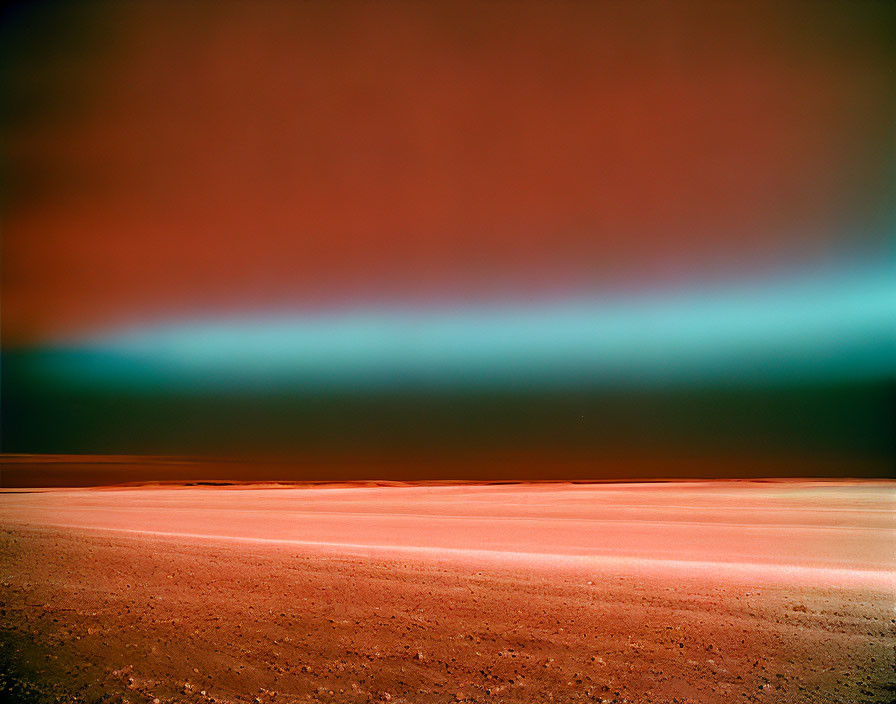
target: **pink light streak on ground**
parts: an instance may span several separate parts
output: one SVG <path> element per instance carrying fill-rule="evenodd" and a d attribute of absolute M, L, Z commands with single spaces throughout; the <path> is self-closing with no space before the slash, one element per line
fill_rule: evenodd
<path fill-rule="evenodd" d="M 225 487 L 148 486 L 107 489 L 56 489 L 27 493 L 12 491 L 2 496 L 0 524 L 136 534 L 165 541 L 262 543 L 295 553 L 398 556 L 458 564 L 508 564 L 535 570 L 570 571 L 599 578 L 606 573 L 644 574 L 824 586 L 859 586 L 896 590 L 896 484 L 884 482 L 687 482 L 647 484 L 553 484 L 287 488 L 264 485 Z"/>

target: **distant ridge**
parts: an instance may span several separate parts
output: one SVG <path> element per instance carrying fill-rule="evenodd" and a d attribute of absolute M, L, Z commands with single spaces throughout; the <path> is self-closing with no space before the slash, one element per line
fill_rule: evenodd
<path fill-rule="evenodd" d="M 633 452 L 583 455 L 539 452 L 480 453 L 447 454 L 312 455 L 273 457 L 227 457 L 110 455 L 0 454 L 0 488 L 162 486 L 321 486 L 325 485 L 386 486 L 469 484 L 555 483 L 670 481 L 719 479 L 730 480 L 778 481 L 794 478 L 820 480 L 836 478 L 886 478 L 891 475 L 886 462 L 828 457 L 794 456 L 658 455 Z"/>

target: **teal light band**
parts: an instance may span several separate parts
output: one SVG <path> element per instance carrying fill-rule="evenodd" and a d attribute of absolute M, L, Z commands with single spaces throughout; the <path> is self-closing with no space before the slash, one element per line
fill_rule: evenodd
<path fill-rule="evenodd" d="M 272 314 L 175 322 L 97 336 L 73 346 L 46 351 L 35 363 L 40 372 L 70 383 L 144 388 L 366 390 L 426 387 L 453 389 L 578 387 L 611 385 L 682 386 L 725 384 L 770 384 L 893 377 L 896 373 L 896 266 L 779 282 L 621 299 L 580 299 L 525 305 L 485 305 L 452 309 L 381 308 L 322 314 Z"/>

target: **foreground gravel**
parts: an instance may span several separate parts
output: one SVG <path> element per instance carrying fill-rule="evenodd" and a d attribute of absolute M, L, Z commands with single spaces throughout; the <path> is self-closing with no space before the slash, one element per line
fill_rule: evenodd
<path fill-rule="evenodd" d="M 0 522 L 0 696 L 12 702 L 442 702 L 891 702 L 896 695 L 893 593 L 870 586 L 746 580 L 705 569 L 697 574 L 625 571 L 608 565 L 560 567 L 537 561 L 491 559 L 487 557 L 366 551 L 362 549 L 122 532 Z"/>

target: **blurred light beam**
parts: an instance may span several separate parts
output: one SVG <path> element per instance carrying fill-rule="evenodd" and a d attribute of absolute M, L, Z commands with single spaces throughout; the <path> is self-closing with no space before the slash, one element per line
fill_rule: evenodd
<path fill-rule="evenodd" d="M 35 361 L 39 373 L 76 384 L 145 389 L 250 390 L 381 390 L 415 388 L 473 389 L 490 388 L 532 389 L 619 385 L 673 386 L 785 384 L 800 382 L 896 378 L 896 268 L 886 265 L 876 269 L 779 282 L 621 299 L 577 299 L 534 304 L 486 305 L 440 310 L 398 307 L 311 314 L 276 313 L 175 322 L 110 333 L 44 351 Z"/>

